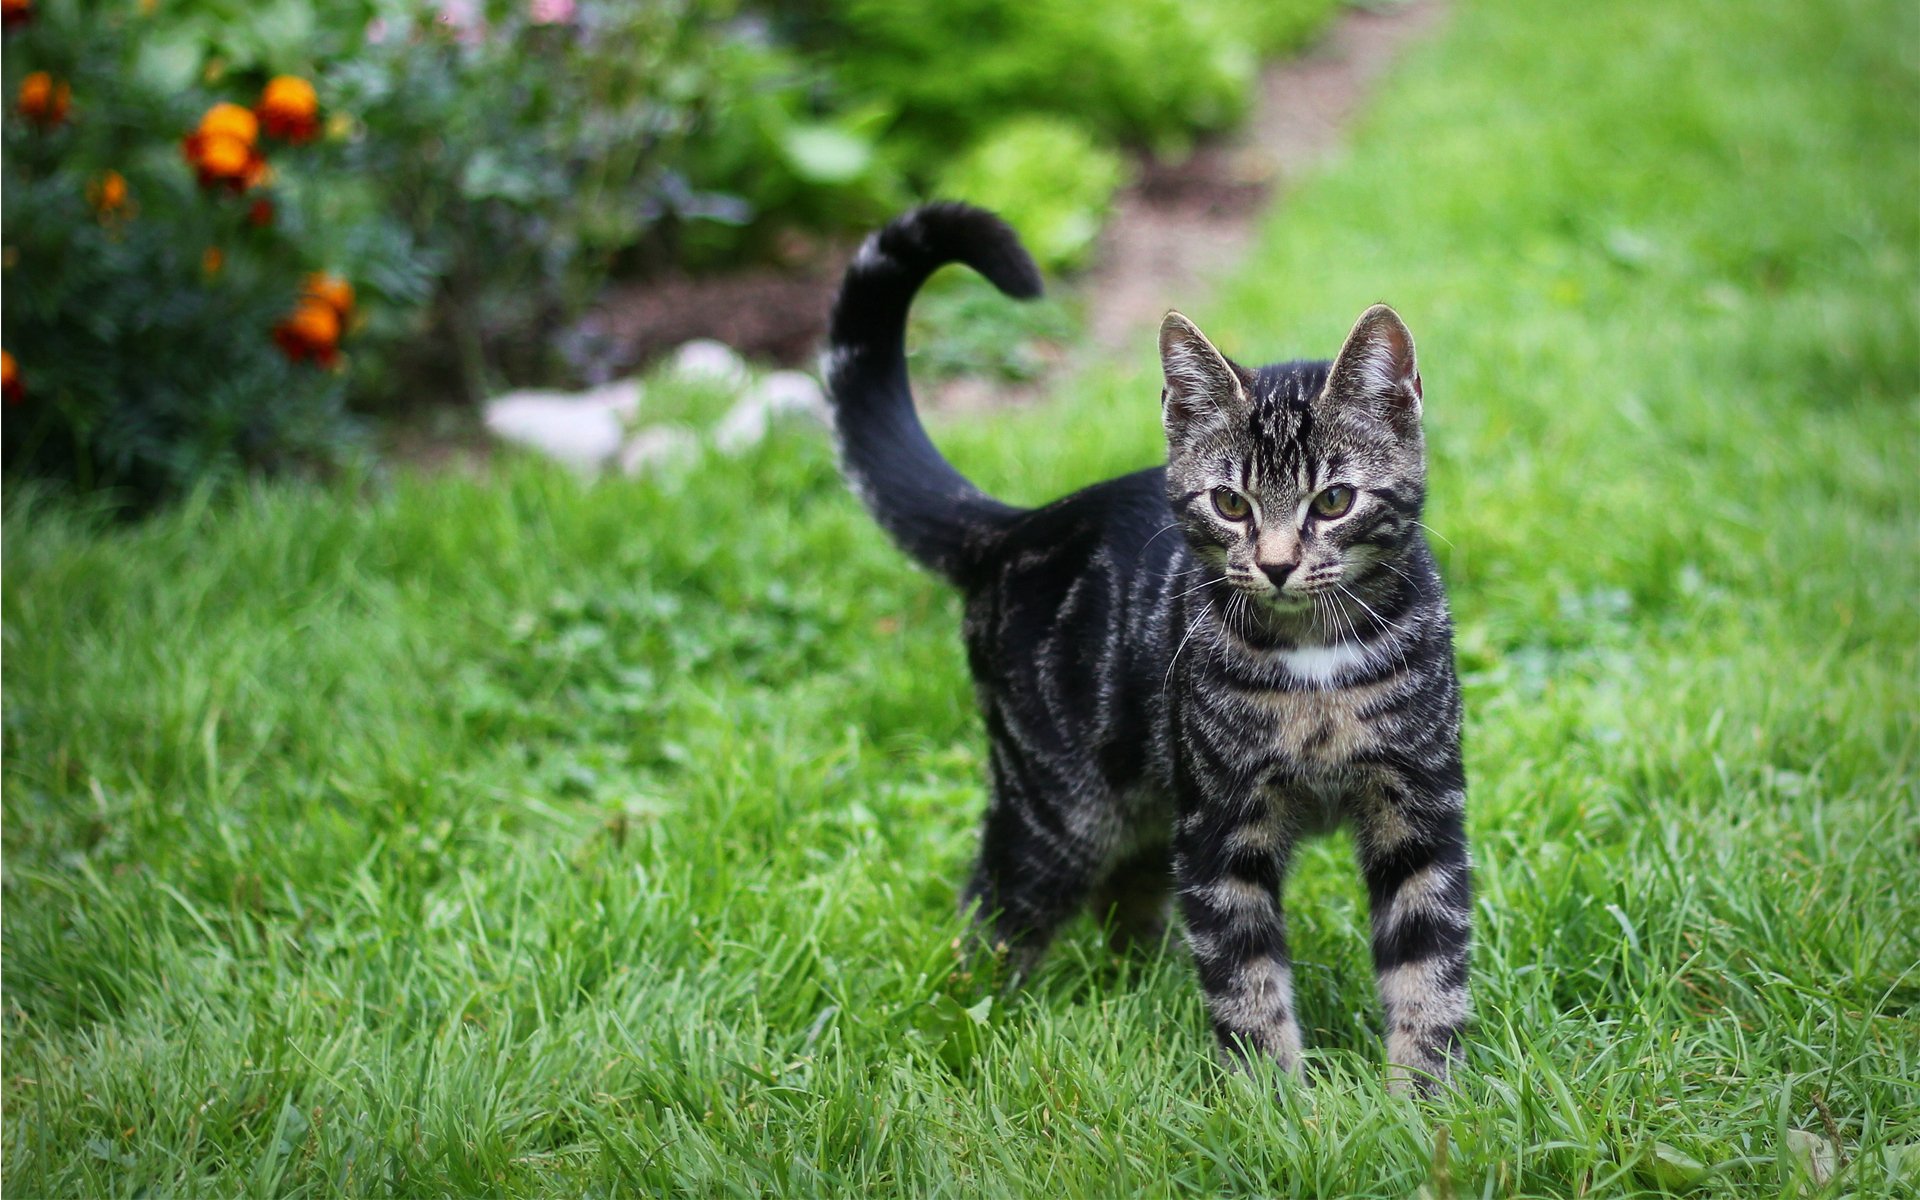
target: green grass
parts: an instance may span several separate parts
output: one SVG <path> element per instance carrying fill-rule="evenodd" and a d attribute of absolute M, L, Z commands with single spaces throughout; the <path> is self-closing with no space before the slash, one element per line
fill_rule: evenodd
<path fill-rule="evenodd" d="M 1459 620 L 1479 898 L 1471 1061 L 1455 1096 L 1427 1105 L 1386 1097 L 1358 886 L 1343 842 L 1319 843 L 1288 887 L 1316 1085 L 1272 1100 L 1269 1081 L 1222 1075 L 1181 955 L 1115 960 L 1084 921 L 1015 998 L 956 962 L 953 903 L 983 791 L 953 599 L 893 554 L 839 486 L 822 440 L 790 433 L 745 460 L 710 459 L 666 482 L 580 485 L 556 470 L 509 464 L 487 481 L 399 476 L 361 488 L 267 488 L 125 526 L 15 492 L 5 518 L 4 1164 L 7 1195 L 1373 1195 L 1808 1194 L 1792 1146 L 1837 1131 L 1842 1169 L 1829 1193 L 1911 1195 L 1920 1160 L 1920 830 L 1915 593 L 1920 591 L 1920 39 L 1905 5 L 1827 0 L 1802 4 L 1460 5 L 1446 34 L 1407 60 L 1345 157 L 1284 201 L 1239 280 L 1189 312 L 1245 358 L 1328 352 L 1367 301 L 1393 300 L 1421 340 L 1434 459 L 1431 517 Z M 956 461 L 997 492 L 1032 501 L 1156 457 L 1155 377 L 1146 345 L 1132 360 L 1073 382 L 1054 406 L 940 432 Z M 1441 1130 L 1449 1174 L 1429 1180 Z"/>

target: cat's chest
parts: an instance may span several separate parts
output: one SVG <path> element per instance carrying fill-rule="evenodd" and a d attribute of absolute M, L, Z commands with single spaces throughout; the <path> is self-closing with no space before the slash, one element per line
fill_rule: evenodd
<path fill-rule="evenodd" d="M 1228 701 L 1241 717 L 1239 729 L 1245 751 L 1263 758 L 1278 757 L 1301 767 L 1336 771 L 1380 747 L 1380 736 L 1367 711 L 1379 698 L 1371 686 L 1351 689 L 1236 690 Z"/>
<path fill-rule="evenodd" d="M 1244 754 L 1307 774 L 1344 774 L 1350 764 L 1379 750 L 1392 731 L 1384 718 L 1407 680 L 1399 672 L 1351 683 L 1354 665 L 1336 650 L 1270 655 L 1258 664 L 1260 670 L 1235 672 L 1216 680 L 1215 702 L 1230 724 Z"/>

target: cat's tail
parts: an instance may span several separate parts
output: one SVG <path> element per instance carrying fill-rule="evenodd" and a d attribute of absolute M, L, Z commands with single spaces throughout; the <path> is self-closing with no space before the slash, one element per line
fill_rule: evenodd
<path fill-rule="evenodd" d="M 956 203 L 935 203 L 904 213 L 865 241 L 848 268 L 832 311 L 826 373 L 845 476 L 880 524 L 911 556 L 951 581 L 962 584 L 1008 522 L 1022 511 L 985 496 L 938 453 L 918 420 L 908 380 L 904 338 L 908 306 L 919 287 L 938 267 L 957 260 L 973 268 L 1009 296 L 1028 300 L 1043 290 L 1038 270 L 1010 227 L 988 211 Z"/>

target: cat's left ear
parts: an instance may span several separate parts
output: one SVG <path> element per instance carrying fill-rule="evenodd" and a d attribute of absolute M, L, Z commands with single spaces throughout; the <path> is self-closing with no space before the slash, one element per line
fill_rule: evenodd
<path fill-rule="evenodd" d="M 1158 335 L 1165 382 L 1163 393 L 1163 419 L 1169 438 L 1179 439 L 1187 430 L 1223 419 L 1243 418 L 1248 408 L 1248 380 L 1187 317 L 1177 312 L 1168 312 Z"/>
<path fill-rule="evenodd" d="M 1376 304 L 1364 312 L 1349 334 L 1329 374 L 1326 396 L 1338 403 L 1366 405 L 1397 426 L 1417 426 L 1421 416 L 1422 388 L 1412 335 L 1396 312 L 1386 304 Z"/>

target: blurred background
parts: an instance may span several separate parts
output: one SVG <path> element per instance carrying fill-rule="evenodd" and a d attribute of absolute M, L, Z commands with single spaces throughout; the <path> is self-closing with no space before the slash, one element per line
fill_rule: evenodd
<path fill-rule="evenodd" d="M 358 447 L 459 438 L 477 404 L 512 387 L 604 384 L 695 338 L 716 338 L 764 364 L 810 364 L 837 271 L 858 235 L 922 197 L 966 198 L 1006 214 L 1050 273 L 1087 267 L 1122 188 L 1157 179 L 1203 204 L 1245 203 L 1263 165 L 1190 159 L 1195 148 L 1239 128 L 1256 105 L 1262 64 L 1301 46 L 1337 13 L 1336 0 L 1133 0 L 1109 9 L 1060 0 L 948 0 L 908 6 L 870 0 L 671 0 L 642 4 L 568 0 L 301 2 L 7 0 L 3 332 L 11 379 L 4 434 L 7 468 L 147 502 L 210 478 L 337 466 Z M 933 307 L 932 363 L 963 362 L 1010 379 L 1030 375 L 1075 325 L 1063 309 L 985 315 L 963 286 Z"/>

